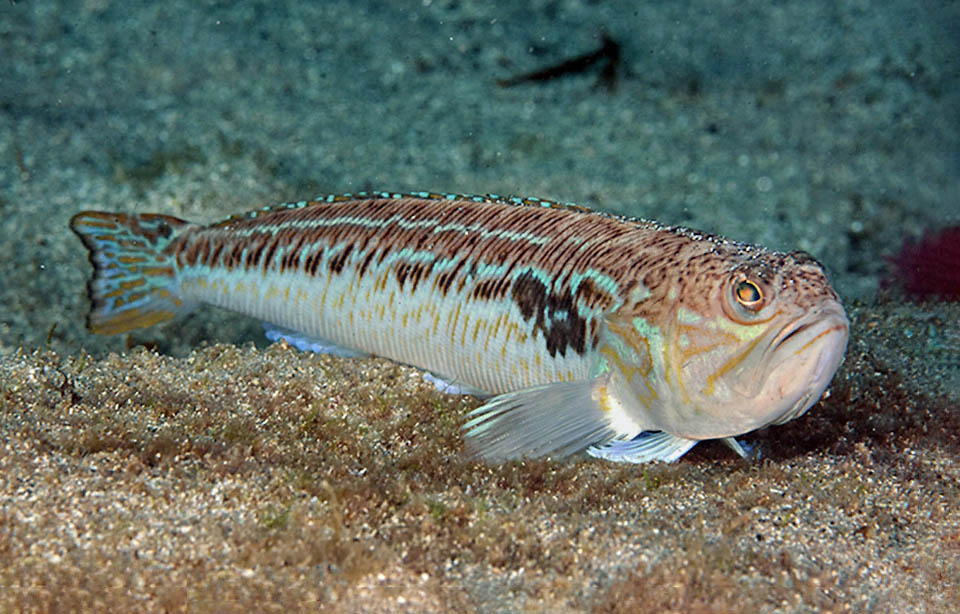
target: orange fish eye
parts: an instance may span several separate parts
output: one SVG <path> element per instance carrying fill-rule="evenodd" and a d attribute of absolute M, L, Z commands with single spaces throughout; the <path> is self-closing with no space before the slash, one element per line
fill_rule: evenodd
<path fill-rule="evenodd" d="M 738 303 L 744 307 L 751 310 L 758 310 L 763 301 L 763 294 L 759 286 L 755 283 L 749 280 L 744 279 L 739 281 L 734 288 L 734 295 Z"/>

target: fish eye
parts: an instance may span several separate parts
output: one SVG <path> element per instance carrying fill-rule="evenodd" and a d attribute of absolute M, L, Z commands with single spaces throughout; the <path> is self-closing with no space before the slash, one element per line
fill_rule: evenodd
<path fill-rule="evenodd" d="M 763 302 L 763 294 L 759 286 L 751 280 L 743 279 L 736 283 L 734 287 L 734 296 L 739 304 L 744 307 L 751 310 L 755 310 L 759 309 Z"/>

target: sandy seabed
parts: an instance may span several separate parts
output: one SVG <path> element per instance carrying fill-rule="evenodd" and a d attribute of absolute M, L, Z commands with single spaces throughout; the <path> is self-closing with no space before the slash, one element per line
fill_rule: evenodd
<path fill-rule="evenodd" d="M 0 587 L 0 611 L 120 611 L 138 612 L 323 611 L 856 612 L 954 612 L 960 604 L 960 416 L 953 398 L 922 393 L 911 381 L 909 362 L 898 371 L 882 364 L 884 338 L 869 329 L 896 314 L 876 308 L 855 311 L 854 343 L 828 398 L 798 420 L 746 436 L 760 450 L 760 460 L 740 460 L 719 444 L 705 443 L 674 464 L 624 465 L 590 459 L 483 464 L 465 454 L 459 429 L 476 399 L 441 395 L 413 369 L 382 360 L 352 360 L 301 353 L 281 343 L 267 349 L 214 345 L 175 359 L 143 349 L 98 360 L 87 355 L 61 356 L 51 351 L 13 352 L 0 360 Z M 944 331 L 958 340 L 956 325 Z"/>

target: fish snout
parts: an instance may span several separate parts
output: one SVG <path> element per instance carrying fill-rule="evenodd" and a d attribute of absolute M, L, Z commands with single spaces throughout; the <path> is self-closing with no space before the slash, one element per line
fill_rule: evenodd
<path fill-rule="evenodd" d="M 832 301 L 828 305 L 787 327 L 773 340 L 772 349 L 779 359 L 773 369 L 773 377 L 780 380 L 779 385 L 784 392 L 784 410 L 773 420 L 772 424 L 781 424 L 802 415 L 822 397 L 843 360 L 849 336 L 849 321 L 841 305 Z"/>

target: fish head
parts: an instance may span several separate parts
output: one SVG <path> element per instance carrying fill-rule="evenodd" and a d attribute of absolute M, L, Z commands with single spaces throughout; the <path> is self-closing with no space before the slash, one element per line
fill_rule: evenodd
<path fill-rule="evenodd" d="M 645 378 L 626 378 L 659 429 L 679 436 L 694 439 L 729 437 L 799 417 L 820 399 L 842 361 L 848 338 L 850 322 L 820 263 L 803 252 L 776 253 L 756 248 L 745 248 L 734 254 L 717 255 L 712 263 L 699 262 L 700 270 L 688 270 L 664 297 L 659 319 L 649 312 L 634 315 L 631 329 L 638 332 L 650 356 Z"/>

